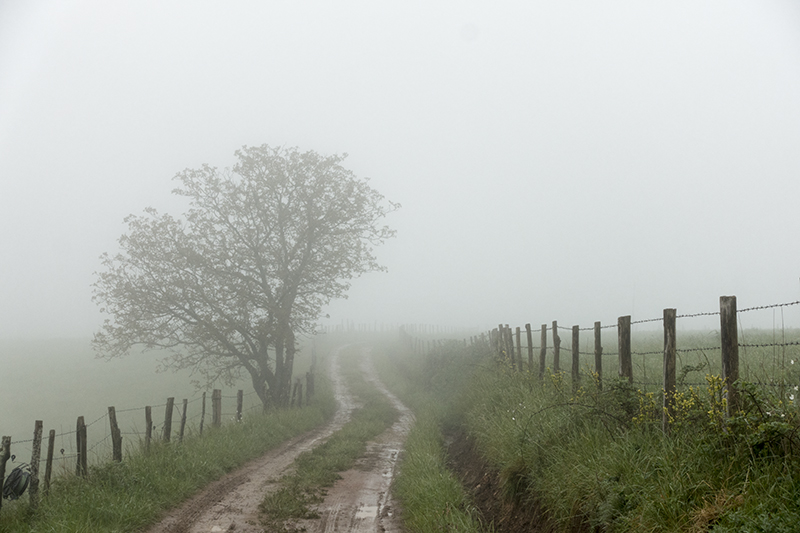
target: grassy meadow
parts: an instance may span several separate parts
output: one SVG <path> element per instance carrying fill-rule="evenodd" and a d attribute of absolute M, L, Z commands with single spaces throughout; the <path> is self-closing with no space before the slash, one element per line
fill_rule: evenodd
<path fill-rule="evenodd" d="M 129 453 L 121 463 L 105 463 L 91 466 L 87 478 L 79 478 L 69 473 L 56 478 L 47 497 L 43 497 L 38 509 L 32 513 L 27 496 L 15 501 L 5 501 L 0 512 L 0 533 L 85 532 L 127 533 L 142 530 L 156 521 L 162 512 L 175 506 L 210 482 L 292 437 L 317 427 L 334 414 L 336 407 L 330 383 L 321 375 L 317 382 L 317 394 L 309 406 L 265 413 L 257 409 L 244 416 L 242 422 L 208 429 L 201 438 L 189 437 L 182 443 L 155 443 L 148 452 Z"/>
<path fill-rule="evenodd" d="M 159 436 L 164 420 L 166 399 L 174 396 L 173 435 L 178 433 L 182 399 L 190 400 L 187 410 L 187 435 L 199 429 L 202 391 L 207 390 L 205 428 L 211 422 L 211 388 L 220 388 L 223 392 L 223 422 L 233 420 L 236 409 L 236 390 L 244 390 L 244 412 L 259 410 L 261 405 L 247 377 L 232 386 L 219 383 L 208 389 L 198 389 L 193 383 L 194 377 L 189 370 L 158 372 L 163 354 L 156 352 L 133 353 L 127 357 L 108 361 L 96 358 L 88 339 L 57 339 L 43 340 L 21 339 L 0 341 L 0 434 L 12 436 L 12 453 L 17 455 L 17 462 L 30 460 L 32 439 L 35 420 L 43 420 L 45 445 L 50 428 L 57 433 L 54 473 L 74 471 L 75 429 L 78 416 L 84 416 L 86 424 L 91 424 L 87 430 L 90 463 L 101 463 L 111 459 L 111 443 L 107 408 L 114 405 L 123 438 L 123 448 L 127 451 L 136 450 L 145 430 L 145 406 L 151 405 L 155 437 Z M 309 369 L 312 344 L 308 343 L 299 353 L 295 363 L 295 375 L 301 375 Z"/>

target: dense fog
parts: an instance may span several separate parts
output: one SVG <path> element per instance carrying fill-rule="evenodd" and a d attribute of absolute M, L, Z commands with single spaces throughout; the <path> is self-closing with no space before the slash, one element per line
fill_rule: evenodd
<path fill-rule="evenodd" d="M 657 317 L 666 306 L 687 314 L 717 310 L 719 295 L 738 295 L 740 308 L 800 300 L 800 6 L 791 0 L 689 2 L 366 2 L 32 2 L 10 0 L 0 7 L 0 337 L 90 337 L 104 319 L 90 297 L 101 253 L 115 251 L 127 215 L 151 206 L 178 215 L 186 206 L 170 193 L 175 173 L 207 163 L 222 168 L 233 164 L 233 152 L 244 145 L 293 146 L 326 154 L 348 152 L 345 166 L 401 207 L 385 220 L 398 234 L 376 253 L 389 272 L 368 274 L 353 281 L 349 299 L 330 303 L 321 324 L 428 324 L 484 330 L 502 323 L 590 324 L 629 314 L 636 320 Z M 800 325 L 800 317 L 765 311 L 744 326 Z M 715 316 L 693 325 L 714 328 Z"/>

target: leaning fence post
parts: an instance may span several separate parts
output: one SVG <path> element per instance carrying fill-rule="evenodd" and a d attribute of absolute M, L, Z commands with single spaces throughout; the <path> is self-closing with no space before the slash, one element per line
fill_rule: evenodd
<path fill-rule="evenodd" d="M 167 400 L 165 412 L 164 430 L 164 434 L 163 438 L 164 442 L 170 442 L 171 436 L 172 418 L 174 407 L 174 397 L 169 397 Z"/>
<path fill-rule="evenodd" d="M 533 356 L 532 333 L 531 325 L 529 322 L 525 325 L 527 341 L 528 363 L 528 370 L 531 374 L 533 371 Z"/>
<path fill-rule="evenodd" d="M 202 395 L 201 414 L 200 418 L 199 435 L 202 436 L 204 423 L 204 419 L 206 408 L 206 392 L 203 392 Z"/>
<path fill-rule="evenodd" d="M 76 473 L 78 476 L 85 477 L 88 471 L 87 464 L 87 430 L 83 415 L 77 418 L 76 431 L 76 446 L 77 454 Z"/>
<path fill-rule="evenodd" d="M 0 485 L 4 484 L 5 477 L 6 463 L 10 457 L 11 441 L 11 436 L 2 436 L 2 445 L 0 448 Z M 2 506 L 2 497 L 0 497 L 0 509 Z"/>
<path fill-rule="evenodd" d="M 521 344 L 521 328 L 517 326 L 515 331 L 516 341 L 516 357 L 515 357 L 517 364 L 519 373 L 523 371 L 522 351 Z"/>
<path fill-rule="evenodd" d="M 149 451 L 152 438 L 152 431 L 153 427 L 152 420 L 152 411 L 151 406 L 146 406 L 145 409 L 146 426 L 145 433 L 145 450 Z"/>
<path fill-rule="evenodd" d="M 727 401 L 727 415 L 732 416 L 738 409 L 739 401 L 735 383 L 738 379 L 739 373 L 738 339 L 737 322 L 737 309 L 736 296 L 721 296 L 720 301 L 720 321 L 721 325 L 720 332 L 721 338 L 722 372 Z"/>
<path fill-rule="evenodd" d="M 631 317 L 629 316 L 622 316 L 618 318 L 618 336 L 619 358 L 619 376 L 628 379 L 629 383 L 633 382 L 632 370 L 631 347 Z"/>
<path fill-rule="evenodd" d="M 50 483 L 52 472 L 53 459 L 56 434 L 54 429 L 49 430 L 48 446 L 46 462 L 43 492 L 45 496 L 49 493 Z"/>
<path fill-rule="evenodd" d="M 671 422 L 674 416 L 674 400 L 676 388 L 676 309 L 672 308 L 668 308 L 663 310 L 664 344 L 664 361 L 663 365 L 664 379 L 663 413 L 662 416 L 662 429 L 664 433 L 669 433 Z"/>
<path fill-rule="evenodd" d="M 112 460 L 116 462 L 122 462 L 122 439 L 121 432 L 118 425 L 115 412 L 115 407 L 109 405 L 108 410 L 112 443 Z"/>
<path fill-rule="evenodd" d="M 575 324 L 572 328 L 572 378 L 573 390 L 577 390 L 580 381 L 579 370 L 579 326 Z"/>
<path fill-rule="evenodd" d="M 540 345 L 539 376 L 540 380 L 543 379 L 544 374 L 546 366 L 547 335 L 547 324 L 541 324 Z"/>
<path fill-rule="evenodd" d="M 601 343 L 601 322 L 597 321 L 594 324 L 594 343 L 595 371 L 597 375 L 598 387 L 602 391 L 602 353 L 603 349 Z"/>
<path fill-rule="evenodd" d="M 558 328 L 557 321 L 552 321 L 552 330 L 554 349 L 553 372 L 557 375 L 560 371 L 560 347 L 561 341 L 560 337 L 558 333 Z"/>
<path fill-rule="evenodd" d="M 32 452 L 30 466 L 29 500 L 31 510 L 35 510 L 38 506 L 39 500 L 39 466 L 41 454 L 41 448 L 43 428 L 43 422 L 40 420 L 36 420 L 32 445 Z"/>
<path fill-rule="evenodd" d="M 182 410 L 181 417 L 179 438 L 179 442 L 182 442 L 184 437 L 185 429 L 187 418 L 187 414 L 188 400 L 183 398 L 182 405 Z"/>

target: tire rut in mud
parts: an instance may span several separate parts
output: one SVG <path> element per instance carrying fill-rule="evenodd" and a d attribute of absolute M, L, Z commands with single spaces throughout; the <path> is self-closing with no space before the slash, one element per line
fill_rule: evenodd
<path fill-rule="evenodd" d="M 330 374 L 338 407 L 333 419 L 322 427 L 288 441 L 282 445 L 209 485 L 199 493 L 165 515 L 162 520 L 149 529 L 146 533 L 198 533 L 230 531 L 250 533 L 263 533 L 264 529 L 258 523 L 258 506 L 267 492 L 274 489 L 277 479 L 287 471 L 298 455 L 318 445 L 343 426 L 350 418 L 356 402 L 343 383 L 338 366 L 338 354 L 341 347 L 333 351 L 330 358 Z"/>
<path fill-rule="evenodd" d="M 398 532 L 402 531 L 396 504 L 391 494 L 391 487 L 397 464 L 407 436 L 415 419 L 411 411 L 391 393 L 379 379 L 370 356 L 370 349 L 365 347 L 361 353 L 360 367 L 365 380 L 387 397 L 399 414 L 398 420 L 375 439 L 367 443 L 367 450 L 351 469 L 340 473 L 341 479 L 328 489 L 323 502 L 314 507 L 320 518 L 290 521 L 287 530 L 303 530 L 309 533 L 349 533 Z"/>

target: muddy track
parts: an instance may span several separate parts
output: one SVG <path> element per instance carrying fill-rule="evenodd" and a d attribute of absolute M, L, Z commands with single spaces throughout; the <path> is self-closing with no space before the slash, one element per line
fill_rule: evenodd
<path fill-rule="evenodd" d="M 168 514 L 146 533 L 198 533 L 231 531 L 251 533 L 263 533 L 264 529 L 258 522 L 258 507 L 267 492 L 277 489 L 277 481 L 291 466 L 298 455 L 319 445 L 348 421 L 357 405 L 355 400 L 344 384 L 339 371 L 338 355 L 341 348 L 337 348 L 330 356 L 330 375 L 338 405 L 338 409 L 331 422 L 320 428 L 291 440 L 211 484 L 202 491 Z M 391 399 L 401 414 L 400 420 L 376 440 L 368 444 L 368 452 L 351 471 L 342 473 L 342 480 L 329 490 L 324 503 L 318 507 L 322 520 L 304 521 L 302 525 L 309 531 L 341 532 L 382 531 L 401 531 L 393 517 L 393 506 L 388 493 L 398 455 L 413 420 L 409 411 L 379 382 L 369 357 L 369 349 L 363 348 L 361 364 L 366 379 L 372 382 Z"/>
<path fill-rule="evenodd" d="M 296 521 L 294 525 L 310 533 L 349 533 L 398 532 L 402 530 L 390 489 L 401 450 L 414 421 L 411 411 L 389 392 L 379 379 L 373 365 L 368 348 L 362 348 L 361 369 L 366 380 L 370 382 L 390 400 L 399 413 L 398 421 L 367 445 L 367 451 L 351 470 L 340 473 L 341 477 L 327 492 L 323 503 L 315 507 L 320 519 Z"/>

